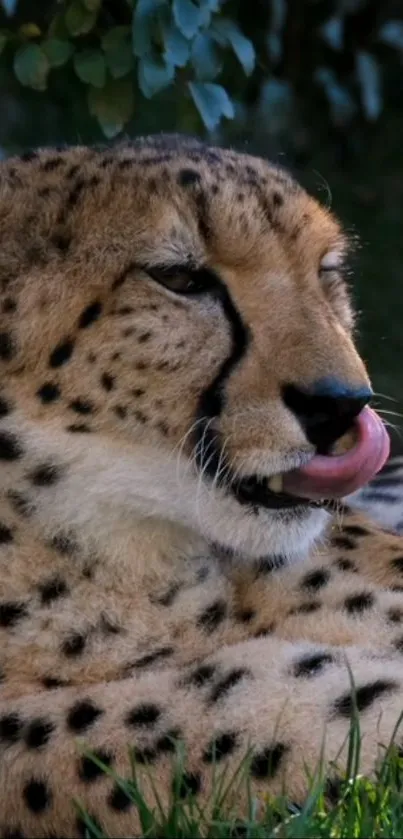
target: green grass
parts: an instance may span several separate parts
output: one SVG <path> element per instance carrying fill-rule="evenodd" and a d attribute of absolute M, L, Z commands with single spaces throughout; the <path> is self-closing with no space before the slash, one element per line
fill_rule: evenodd
<path fill-rule="evenodd" d="M 295 805 L 286 794 L 264 801 L 254 798 L 249 778 L 248 766 L 251 755 L 247 755 L 230 777 L 215 766 L 216 778 L 212 800 L 203 812 L 194 796 L 180 798 L 179 791 L 186 761 L 182 744 L 177 744 L 172 766 L 172 791 L 169 805 L 162 806 L 155 788 L 155 806 L 151 807 L 144 799 L 135 764 L 131 759 L 131 779 L 119 778 L 112 770 L 87 753 L 117 783 L 138 809 L 142 830 L 141 837 L 157 837 L 161 839 L 264 839 L 271 837 L 299 839 L 322 837 L 349 839 L 353 837 L 403 837 L 403 751 L 399 748 L 395 739 L 401 720 L 397 723 L 393 740 L 387 747 L 380 748 L 378 768 L 373 778 L 369 779 L 360 774 L 360 730 L 357 713 L 350 726 L 347 765 L 342 778 L 335 767 L 328 767 L 327 776 L 319 770 L 309 784 L 309 792 L 302 807 Z M 239 814 L 227 804 L 229 791 L 238 793 L 242 787 L 246 794 L 249 812 Z M 91 819 L 76 802 L 80 814 L 85 822 L 87 839 L 106 839 L 107 835 Z M 152 767 L 148 771 L 152 780 Z"/>

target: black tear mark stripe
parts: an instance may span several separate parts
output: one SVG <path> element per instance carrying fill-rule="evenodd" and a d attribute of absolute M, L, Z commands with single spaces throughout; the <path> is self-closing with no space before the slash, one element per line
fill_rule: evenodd
<path fill-rule="evenodd" d="M 211 419 L 220 416 L 224 406 L 224 393 L 225 385 L 229 377 L 246 353 L 250 342 L 250 328 L 245 324 L 224 283 L 216 275 L 214 286 L 209 293 L 220 302 L 224 315 L 230 328 L 231 344 L 229 355 L 223 362 L 214 380 L 201 394 L 196 414 L 195 446 L 196 460 L 199 469 L 203 469 L 212 478 L 218 474 L 226 475 L 228 471 L 219 469 L 225 459 L 219 435 L 212 427 Z M 207 458 L 203 453 L 208 453 Z"/>

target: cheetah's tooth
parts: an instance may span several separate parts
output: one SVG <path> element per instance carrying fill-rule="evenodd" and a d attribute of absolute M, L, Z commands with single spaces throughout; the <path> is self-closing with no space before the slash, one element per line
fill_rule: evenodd
<path fill-rule="evenodd" d="M 281 493 L 283 489 L 283 478 L 282 474 L 274 474 L 268 481 L 268 486 L 271 491 L 275 493 Z"/>

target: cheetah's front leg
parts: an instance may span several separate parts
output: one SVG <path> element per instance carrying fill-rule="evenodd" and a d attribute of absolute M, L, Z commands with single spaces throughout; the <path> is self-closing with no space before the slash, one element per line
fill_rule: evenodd
<path fill-rule="evenodd" d="M 186 745 L 186 769 L 181 794 L 193 793 L 205 804 L 211 790 L 213 755 L 220 767 L 229 762 L 235 770 L 250 745 L 253 749 L 250 771 L 255 795 L 280 794 L 284 785 L 291 800 L 302 801 L 309 785 L 306 771 L 315 772 L 323 746 L 326 763 L 337 760 L 341 770 L 346 767 L 347 745 L 353 701 L 347 659 L 353 672 L 362 733 L 361 770 L 367 774 L 373 770 L 382 748 L 388 745 L 403 706 L 403 665 L 397 656 L 374 656 L 361 648 L 338 648 L 264 638 L 228 647 L 187 670 L 167 669 L 122 681 L 102 684 L 86 689 L 61 688 L 1 704 L 0 822 L 2 835 L 21 835 L 33 837 L 82 835 L 82 827 L 74 801 L 78 801 L 111 837 L 135 835 L 139 829 L 137 810 L 120 787 L 81 752 L 84 746 L 94 751 L 101 760 L 126 779 L 130 774 L 129 747 L 133 747 L 144 793 L 152 804 L 155 797 L 145 767 L 148 763 L 161 800 L 167 804 L 171 787 L 173 738 L 183 738 Z M 237 794 L 238 815 L 246 814 L 246 800 Z"/>

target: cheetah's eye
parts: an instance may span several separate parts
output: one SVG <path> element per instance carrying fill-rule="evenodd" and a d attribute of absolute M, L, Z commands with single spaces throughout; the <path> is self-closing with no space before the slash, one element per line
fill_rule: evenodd
<path fill-rule="evenodd" d="M 195 269 L 188 266 L 178 265 L 171 266 L 151 266 L 144 269 L 151 278 L 171 291 L 178 294 L 189 295 L 198 295 L 211 292 L 217 287 L 217 279 L 212 271 L 206 268 Z"/>

